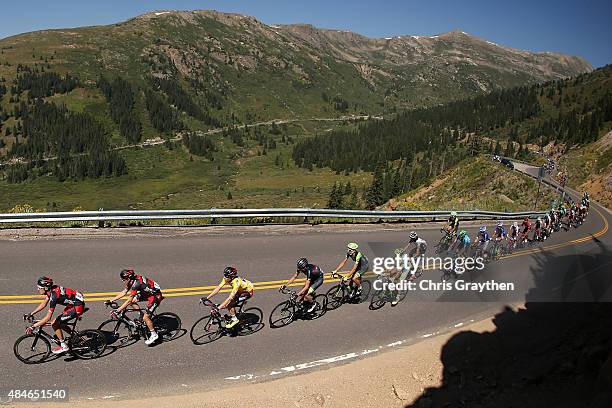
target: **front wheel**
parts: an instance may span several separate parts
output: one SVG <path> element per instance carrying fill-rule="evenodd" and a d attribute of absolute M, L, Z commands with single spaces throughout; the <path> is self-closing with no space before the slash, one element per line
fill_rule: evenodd
<path fill-rule="evenodd" d="M 383 307 L 387 301 L 388 294 L 388 290 L 379 290 L 375 291 L 370 302 L 369 309 L 372 310 L 377 310 Z"/>
<path fill-rule="evenodd" d="M 286 326 L 292 322 L 293 322 L 294 316 L 295 311 L 293 306 L 290 301 L 285 301 L 276 306 L 272 311 L 269 318 L 269 323 L 271 328 L 280 328 Z"/>
<path fill-rule="evenodd" d="M 224 331 L 220 324 L 218 319 L 216 319 L 212 316 L 204 316 L 195 322 L 190 331 L 190 338 L 195 345 L 201 345 L 210 343 L 220 338 Z"/>
<path fill-rule="evenodd" d="M 326 293 L 327 301 L 327 310 L 334 310 L 341 306 L 344 303 L 346 294 L 344 285 L 338 284 L 329 289 Z"/>
<path fill-rule="evenodd" d="M 51 345 L 47 339 L 37 334 L 25 334 L 17 339 L 14 345 L 14 354 L 20 361 L 26 364 L 36 364 L 44 362 L 49 357 L 51 350 Z"/>
<path fill-rule="evenodd" d="M 96 358 L 102 355 L 106 349 L 107 345 L 105 336 L 102 331 L 91 329 L 73 333 L 68 344 L 70 351 L 76 356 L 82 359 L 91 359 Z"/>
<path fill-rule="evenodd" d="M 178 336 L 181 331 L 181 321 L 178 315 L 174 313 L 169 312 L 165 312 L 154 316 L 152 320 L 154 327 L 160 338 L 164 342 L 170 341 L 174 339 Z"/>

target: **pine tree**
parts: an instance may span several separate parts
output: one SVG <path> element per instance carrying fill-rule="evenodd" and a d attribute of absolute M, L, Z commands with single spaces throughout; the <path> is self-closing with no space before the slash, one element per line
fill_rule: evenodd
<path fill-rule="evenodd" d="M 367 209 L 373 210 L 379 205 L 383 203 L 384 199 L 384 179 L 383 168 L 380 164 L 376 169 L 374 173 L 372 182 L 368 190 L 366 199 Z"/>

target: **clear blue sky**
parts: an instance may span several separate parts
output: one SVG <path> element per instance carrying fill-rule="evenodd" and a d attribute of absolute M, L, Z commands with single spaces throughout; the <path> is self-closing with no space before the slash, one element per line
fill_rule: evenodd
<path fill-rule="evenodd" d="M 511 0 L 497 1 L 457 0 L 453 1 L 415 0 L 308 0 L 304 1 L 286 0 L 236 0 L 214 1 L 179 0 L 172 1 L 106 0 L 95 1 L 83 0 L 24 0 L 1 2 L 0 38 L 24 32 L 47 28 L 55 28 L 114 23 L 150 11 L 164 9 L 212 9 L 254 16 L 265 23 L 309 23 L 318 27 L 350 30 L 372 37 L 385 37 L 408 34 L 417 35 L 432 35 L 455 29 L 459 29 L 503 45 L 535 51 L 555 51 L 583 57 L 596 68 L 612 62 L 612 0 L 606 0 Z"/>

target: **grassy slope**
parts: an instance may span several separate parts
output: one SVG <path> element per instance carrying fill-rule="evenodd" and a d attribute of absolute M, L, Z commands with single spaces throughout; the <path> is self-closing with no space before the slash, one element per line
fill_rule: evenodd
<path fill-rule="evenodd" d="M 513 211 L 530 210 L 534 208 L 536 195 L 538 187 L 536 181 L 519 173 L 508 169 L 484 156 L 465 160 L 435 179 L 428 185 L 409 192 L 388 203 L 386 207 L 401 209 L 420 209 L 424 210 L 445 209 L 458 209 L 469 210 L 476 209 L 504 211 Z M 547 209 L 555 196 L 548 188 L 541 187 L 538 208 Z"/>
<path fill-rule="evenodd" d="M 172 150 L 159 146 L 120 150 L 129 165 L 129 174 L 118 178 L 59 182 L 51 177 L 43 177 L 18 184 L 11 184 L 0 180 L 0 211 L 6 211 L 18 205 L 29 204 L 36 209 L 59 210 L 71 210 L 79 206 L 89 210 L 102 207 L 108 209 L 158 209 L 181 208 L 238 207 L 325 207 L 333 184 L 338 181 L 345 183 L 350 181 L 353 186 L 361 187 L 370 183 L 371 175 L 366 173 L 338 175 L 328 169 L 315 169 L 311 172 L 295 166 L 291 159 L 291 146 L 277 141 L 277 149 L 269 150 L 267 155 L 256 155 L 264 149 L 251 139 L 246 148 L 238 148 L 227 138 L 216 135 L 214 139 L 219 149 L 213 162 L 190 154 L 181 146 Z M 342 125 L 329 123 L 305 123 L 288 126 L 288 132 L 294 138 L 305 137 L 309 134 Z M 276 154 L 281 155 L 282 167 L 275 165 Z M 233 195 L 232 200 L 228 200 L 228 191 Z M 238 158 L 233 158 L 239 151 Z"/>

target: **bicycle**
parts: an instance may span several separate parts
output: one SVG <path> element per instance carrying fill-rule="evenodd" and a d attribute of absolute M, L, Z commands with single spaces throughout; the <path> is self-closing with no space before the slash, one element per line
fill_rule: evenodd
<path fill-rule="evenodd" d="M 270 328 L 277 328 L 283 327 L 298 319 L 313 320 L 318 319 L 326 313 L 328 301 L 325 294 L 314 295 L 313 300 L 316 306 L 314 310 L 310 312 L 306 309 L 310 304 L 298 301 L 298 293 L 287 288 L 281 287 L 279 293 L 291 295 L 289 299 L 277 305 L 272 311 L 269 318 Z"/>
<path fill-rule="evenodd" d="M 402 282 L 397 282 L 388 275 L 380 276 L 381 284 L 384 288 L 380 290 L 375 290 L 369 305 L 369 310 L 377 310 L 383 307 L 387 302 L 391 303 L 397 300 L 397 303 L 402 302 L 406 298 L 408 291 L 407 289 L 397 289 L 393 290 L 389 289 L 389 284 L 392 283 L 398 284 Z M 416 277 L 420 277 L 423 272 L 417 271 Z"/>
<path fill-rule="evenodd" d="M 144 311 L 139 308 L 126 308 L 116 318 L 112 318 L 101 323 L 97 330 L 110 334 L 108 344 L 112 344 L 117 343 L 116 347 L 121 348 L 135 343 L 140 339 L 147 339 L 149 330 L 143 319 Z M 164 312 L 159 314 L 152 313 L 151 317 L 155 330 L 159 336 L 159 341 L 164 342 L 170 341 L 177 337 L 181 330 L 181 321 L 178 315 L 170 312 Z M 117 302 L 110 302 L 105 305 L 113 309 L 119 308 Z M 139 318 L 130 318 L 126 314 L 139 312 Z"/>
<path fill-rule="evenodd" d="M 210 300 L 204 297 L 200 299 L 199 303 L 210 308 L 210 313 L 202 317 L 195 322 L 190 331 L 190 337 L 193 343 L 197 345 L 201 345 L 210 343 L 226 335 L 235 336 L 243 336 L 255 333 L 263 328 L 263 313 L 261 309 L 255 307 L 243 310 L 247 300 L 239 298 L 236 304 L 236 317 L 240 320 L 237 324 L 231 328 L 226 327 L 229 322 L 229 317 L 227 314 L 222 316 L 220 310 L 217 305 Z"/>
<path fill-rule="evenodd" d="M 36 328 L 34 333 L 23 335 L 16 340 L 13 348 L 15 356 L 21 361 L 26 364 L 36 364 L 44 362 L 49 356 L 51 352 L 51 344 L 61 344 L 55 335 L 48 334 L 43 328 L 45 326 L 51 326 L 52 322 L 48 322 L 44 326 Z M 102 355 L 106 349 L 107 345 L 104 334 L 100 330 L 88 329 L 80 331 L 76 329 L 77 323 L 83 317 L 79 316 L 72 323 L 64 322 L 69 332 L 68 336 L 65 337 L 65 341 L 69 349 L 69 353 L 81 359 L 91 359 L 96 358 Z M 30 324 L 37 323 L 32 316 L 27 314 L 22 317 Z M 90 309 L 85 307 L 84 312 Z M 31 355 L 27 354 L 29 351 Z"/>
<path fill-rule="evenodd" d="M 453 234 L 449 231 L 443 228 L 439 231 L 444 234 L 444 235 L 434 247 L 435 254 L 439 254 L 448 251 L 449 246 L 450 247 L 453 236 Z"/>
<path fill-rule="evenodd" d="M 354 295 L 354 287 L 352 281 L 347 281 L 344 276 L 338 273 L 332 272 L 330 277 L 340 279 L 339 283 L 328 290 L 326 294 L 328 301 L 328 310 L 335 310 L 343 304 L 346 303 L 352 303 L 357 304 L 365 302 L 369 297 L 372 285 L 369 281 L 362 279 L 361 286 L 361 295 Z"/>

